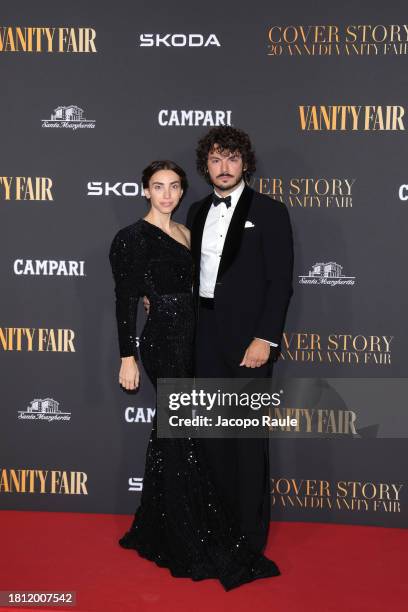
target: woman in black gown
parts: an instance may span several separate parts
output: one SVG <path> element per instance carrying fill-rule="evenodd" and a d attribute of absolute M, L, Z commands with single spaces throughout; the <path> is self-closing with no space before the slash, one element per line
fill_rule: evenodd
<path fill-rule="evenodd" d="M 152 162 L 144 171 L 142 181 L 146 197 L 150 200 L 150 210 L 145 217 L 118 231 L 112 242 L 109 255 L 115 282 L 116 312 L 121 362 L 119 381 L 127 390 L 137 388 L 139 384 L 136 319 L 139 298 L 146 295 L 150 302 L 149 314 L 140 338 L 140 355 L 144 369 L 155 387 L 158 377 L 192 377 L 194 329 L 195 320 L 192 291 L 193 265 L 187 228 L 171 220 L 171 214 L 178 204 L 187 186 L 185 172 L 171 161 Z M 147 449 L 141 501 L 129 530 L 118 542 L 122 547 L 137 550 L 140 555 L 169 570 L 174 577 L 188 577 L 194 580 L 218 578 L 226 591 L 261 577 L 277 576 L 280 572 L 274 562 L 250 548 L 245 535 L 240 533 L 233 517 L 227 515 L 214 487 L 210 472 L 201 455 L 199 438 L 158 438 L 157 433 L 157 409 Z"/>

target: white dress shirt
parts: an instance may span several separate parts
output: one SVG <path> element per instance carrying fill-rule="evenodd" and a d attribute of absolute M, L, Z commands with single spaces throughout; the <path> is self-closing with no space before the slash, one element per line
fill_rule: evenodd
<path fill-rule="evenodd" d="M 201 251 L 199 296 L 213 299 L 218 270 L 226 236 L 236 206 L 245 186 L 245 182 L 242 178 L 241 181 L 229 195 L 231 196 L 231 204 L 228 208 L 225 202 L 221 202 L 217 207 L 212 204 L 208 212 L 203 232 Z M 222 193 L 220 195 L 214 187 L 214 193 L 220 197 L 225 197 Z M 278 345 L 262 338 L 273 347 Z"/>

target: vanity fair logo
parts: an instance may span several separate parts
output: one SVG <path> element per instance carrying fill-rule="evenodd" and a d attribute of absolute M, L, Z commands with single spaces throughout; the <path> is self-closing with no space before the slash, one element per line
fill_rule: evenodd
<path fill-rule="evenodd" d="M 57 329 L 0 327 L 0 351 L 15 352 L 75 352 L 74 341 L 75 333 L 72 329 L 56 328 Z"/>
<path fill-rule="evenodd" d="M 78 129 L 91 129 L 95 127 L 95 120 L 90 120 L 85 118 L 83 109 L 74 105 L 67 106 L 57 106 L 51 114 L 51 119 L 42 119 L 42 128 L 66 128 L 75 131 Z"/>
<path fill-rule="evenodd" d="M 129 423 L 151 423 L 154 417 L 156 410 L 152 408 L 140 407 L 136 407 L 130 406 L 125 409 L 125 421 Z"/>
<path fill-rule="evenodd" d="M 343 267 L 335 262 L 326 262 L 328 263 L 317 262 L 312 266 L 307 275 L 299 275 L 299 284 L 312 285 L 327 285 L 331 286 L 348 285 L 355 285 L 355 276 L 347 276 L 342 273 Z"/>
<path fill-rule="evenodd" d="M 108 196 L 125 197 L 144 196 L 144 192 L 142 184 L 139 184 L 135 182 L 119 182 L 111 183 L 107 181 L 89 181 L 87 184 L 87 196 Z"/>
<path fill-rule="evenodd" d="M 204 126 L 209 126 L 232 125 L 231 120 L 231 110 L 169 110 L 161 109 L 158 114 L 158 123 L 162 126 L 187 126 L 191 127 Z"/>
<path fill-rule="evenodd" d="M 4 468 L 0 470 L 0 494 L 7 493 L 17 493 L 24 494 L 31 493 L 77 495 L 88 495 L 86 483 L 88 478 L 86 472 L 58 470 L 45 470 L 28 468 L 24 469 Z"/>
<path fill-rule="evenodd" d="M 13 200 L 17 201 L 22 200 L 45 201 L 53 201 L 52 189 L 53 183 L 52 179 L 48 177 L 28 177 L 18 176 L 14 177 L 6 176 L 0 177 L 0 200 Z"/>
<path fill-rule="evenodd" d="M 403 106 L 397 105 L 377 106 L 334 105 L 322 106 L 312 105 L 306 106 L 300 105 L 298 108 L 299 114 L 300 130 L 305 131 L 397 131 L 405 130 L 403 118 L 405 114 L 405 110 Z"/>
<path fill-rule="evenodd" d="M 142 47 L 158 47 L 162 46 L 169 47 L 202 47 L 215 46 L 220 47 L 221 45 L 216 35 L 214 34 L 201 34 L 191 33 L 187 34 L 181 33 L 155 34 L 145 33 L 140 35 L 140 40 L 139 45 Z"/>
<path fill-rule="evenodd" d="M 250 181 L 250 186 L 257 191 L 277 200 L 283 201 L 288 204 L 291 208 L 315 209 L 342 208 L 351 208 L 353 205 L 353 189 L 356 178 L 320 177 L 292 177 L 287 181 L 279 177 L 252 177 Z"/>
<path fill-rule="evenodd" d="M 78 27 L 74 28 L 62 27 L 8 27 L 0 26 L 0 52 L 52 53 L 50 52 L 65 53 L 93 53 L 97 52 L 95 43 L 96 35 L 95 29 L 87 27 Z"/>
<path fill-rule="evenodd" d="M 326 24 L 322 25 L 273 25 L 268 28 L 267 33 L 268 39 L 267 43 L 268 55 L 276 57 L 283 56 L 381 56 L 389 55 L 395 56 L 408 54 L 408 25 L 356 24 L 343 25 Z"/>
<path fill-rule="evenodd" d="M 48 397 L 44 399 L 33 399 L 25 410 L 18 410 L 19 415 L 18 418 L 24 420 L 44 420 L 49 422 L 54 421 L 69 421 L 71 418 L 71 412 L 64 412 L 59 409 L 59 402 L 51 398 Z"/>
<path fill-rule="evenodd" d="M 356 428 L 357 420 L 357 413 L 351 410 L 325 409 L 321 408 L 285 407 L 274 407 L 269 410 L 269 414 L 271 418 L 284 420 L 295 419 L 296 426 L 284 425 L 269 425 L 269 431 L 278 431 L 317 434 L 358 435 Z"/>
<path fill-rule="evenodd" d="M 306 510 L 334 510 L 350 512 L 401 513 L 401 492 L 404 483 L 339 480 L 334 481 L 311 479 L 301 479 L 280 477 L 271 479 L 271 497 L 272 507 L 296 508 Z"/>
<path fill-rule="evenodd" d="M 391 365 L 391 346 L 394 336 L 384 336 L 342 333 L 331 333 L 326 336 L 315 332 L 284 332 L 283 334 L 280 358 L 289 362 L 314 363 L 358 365 L 373 365 L 384 366 Z"/>
<path fill-rule="evenodd" d="M 13 264 L 13 270 L 16 275 L 50 276 L 72 276 L 76 277 L 85 276 L 84 267 L 85 261 L 65 260 L 48 260 L 16 259 Z"/>

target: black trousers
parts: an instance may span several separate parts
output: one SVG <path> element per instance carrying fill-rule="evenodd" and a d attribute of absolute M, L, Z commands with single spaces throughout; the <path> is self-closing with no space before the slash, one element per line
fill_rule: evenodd
<path fill-rule="evenodd" d="M 270 516 L 269 449 L 269 438 L 202 438 L 202 444 L 205 457 L 212 471 L 217 489 L 226 506 L 237 518 L 242 532 L 246 534 L 249 542 L 256 551 L 263 552 L 267 540 Z M 272 365 L 268 363 L 258 368 L 249 368 L 233 362 L 226 353 L 226 347 L 222 346 L 216 320 L 215 311 L 199 306 L 195 359 L 195 375 L 199 378 L 266 378 L 272 375 Z"/>

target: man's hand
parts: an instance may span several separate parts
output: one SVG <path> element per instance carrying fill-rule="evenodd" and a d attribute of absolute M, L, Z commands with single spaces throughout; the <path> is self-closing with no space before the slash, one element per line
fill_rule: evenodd
<path fill-rule="evenodd" d="M 130 356 L 128 357 L 122 357 L 122 361 L 120 370 L 119 375 L 119 383 L 127 390 L 132 390 L 136 389 L 139 385 L 140 375 L 138 366 L 134 357 Z"/>
<path fill-rule="evenodd" d="M 148 298 L 145 295 L 143 298 L 143 303 L 146 313 L 149 314 L 150 307 L 150 303 Z"/>
<path fill-rule="evenodd" d="M 240 366 L 245 366 L 250 368 L 254 368 L 259 367 L 263 365 L 268 361 L 270 354 L 270 347 L 269 343 L 259 339 L 254 339 L 248 347 L 240 364 Z"/>

